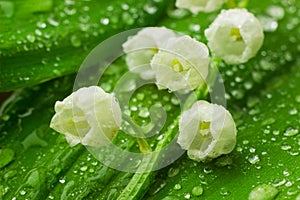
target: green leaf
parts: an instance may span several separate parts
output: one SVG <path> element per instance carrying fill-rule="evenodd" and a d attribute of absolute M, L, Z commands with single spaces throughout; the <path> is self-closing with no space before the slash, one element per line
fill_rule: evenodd
<path fill-rule="evenodd" d="M 161 1 L 143 0 L 137 2 L 133 0 L 119 1 L 72 1 L 46 0 L 42 2 L 35 0 L 25 0 L 21 2 L 9 1 L 0 1 L 0 11 L 5 14 L 0 15 L 0 25 L 1 29 L 0 36 L 0 91 L 7 91 L 26 86 L 37 84 L 56 77 L 76 72 L 84 59 L 93 48 L 108 37 L 131 28 L 154 25 L 164 13 L 167 1 Z"/>
<path fill-rule="evenodd" d="M 258 55 L 245 64 L 232 66 L 221 63 L 220 70 L 223 77 L 228 99 L 227 106 L 235 119 L 238 129 L 237 147 L 231 154 L 220 157 L 208 163 L 200 163 L 190 160 L 185 154 L 170 166 L 150 173 L 128 173 L 115 170 L 105 166 L 95 158 L 82 146 L 69 147 L 63 136 L 50 129 L 48 124 L 54 112 L 53 107 L 56 100 L 61 100 L 72 92 L 74 76 L 66 76 L 31 87 L 15 91 L 12 97 L 5 102 L 0 110 L 0 157 L 4 155 L 5 159 L 0 161 L 0 199 L 85 199 L 216 199 L 246 199 L 250 198 L 273 199 L 299 199 L 300 156 L 299 137 L 300 96 L 298 90 L 300 83 L 300 60 L 297 56 L 299 52 L 300 31 L 299 18 L 296 14 L 300 6 L 298 1 L 268 1 L 250 1 L 249 10 L 258 16 L 268 20 L 273 19 L 272 23 L 278 23 L 278 27 L 266 33 L 264 45 Z M 1 57 L 0 89 L 7 90 L 24 85 L 30 85 L 74 71 L 84 56 L 82 47 L 73 47 L 69 38 L 78 27 L 75 22 L 79 8 L 76 4 L 76 13 L 70 17 L 70 25 L 59 30 L 60 35 L 65 31 L 67 36 L 58 39 L 59 44 L 49 52 L 48 65 L 39 65 L 44 52 L 39 49 L 31 49 L 27 52 L 16 48 L 14 41 L 8 40 L 13 34 L 7 27 L 1 37 L 8 37 L 4 42 L 0 43 Z M 144 114 L 152 105 L 159 104 L 167 111 L 168 117 L 164 127 L 159 134 L 149 139 L 151 149 L 160 149 L 178 132 L 177 121 L 181 111 L 174 95 L 164 90 L 158 91 L 155 85 L 147 85 L 140 88 L 133 94 L 128 107 L 134 122 L 141 126 L 150 123 L 150 117 Z M 156 14 L 153 19 L 149 17 L 150 21 L 190 35 L 206 43 L 203 32 L 218 13 L 193 15 L 176 10 L 170 6 L 166 17 L 158 22 L 159 16 L 163 16 L 164 3 L 158 5 L 160 15 Z M 13 17 L 25 16 L 30 26 L 21 26 L 23 38 L 36 27 L 35 23 L 49 16 L 55 2 L 46 1 L 20 13 L 14 13 Z M 127 69 L 124 59 L 120 58 L 114 65 L 119 69 L 105 72 L 99 83 L 107 92 L 112 92 L 115 84 Z M 113 142 L 121 148 L 135 152 L 140 151 L 134 138 L 120 131 Z M 115 29 L 111 23 L 105 30 L 116 30 L 104 36 L 94 37 L 90 40 L 79 34 L 79 38 L 89 46 L 86 52 L 104 38 L 121 30 L 141 25 L 137 24 L 123 26 L 120 22 L 120 27 Z M 0 17 L 8 19 L 0 22 L 4 24 L 11 20 L 10 5 L 0 2 L 1 8 L 7 9 Z M 143 160 L 141 166 L 151 169 L 160 158 L 154 156 Z M 53 76 L 52 72 L 57 53 L 61 54 L 58 67 L 62 72 Z M 274 20 L 271 16 L 273 11 L 283 8 L 285 18 Z M 115 1 L 103 3 L 107 8 L 121 6 L 120 2 Z M 27 82 L 19 78 L 29 73 L 28 66 L 33 70 L 31 78 Z M 141 8 L 142 4 L 131 1 L 130 8 Z M 100 19 L 94 10 L 90 15 L 94 16 L 98 24 Z M 116 9 L 121 17 L 125 11 Z M 32 12 L 39 17 L 32 19 Z M 49 30 L 56 30 L 47 23 Z M 18 6 L 27 7 L 25 3 Z M 79 5 L 87 3 L 83 1 Z"/>

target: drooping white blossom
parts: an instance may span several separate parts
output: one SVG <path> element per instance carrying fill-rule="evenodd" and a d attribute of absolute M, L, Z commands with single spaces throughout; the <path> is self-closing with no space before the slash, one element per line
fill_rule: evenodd
<path fill-rule="evenodd" d="M 177 142 L 183 149 L 187 150 L 188 156 L 192 159 L 198 161 L 202 161 L 207 160 L 218 157 L 223 154 L 227 154 L 231 152 L 234 148 L 236 144 L 236 128 L 235 123 L 230 113 L 223 107 L 219 105 L 210 103 L 206 101 L 200 100 L 193 104 L 193 106 L 188 110 L 184 111 L 180 119 L 179 124 L 179 136 Z"/>
<path fill-rule="evenodd" d="M 202 43 L 195 40 L 188 36 L 181 36 L 176 38 L 172 38 L 168 40 L 164 48 L 159 50 L 157 54 L 155 54 L 151 62 L 151 67 L 155 72 L 155 76 L 159 90 L 160 89 L 168 88 L 170 91 L 187 90 L 191 90 L 196 88 L 204 83 L 208 73 L 209 67 L 209 53 L 207 47 Z"/>
<path fill-rule="evenodd" d="M 179 8 L 184 8 L 189 10 L 193 13 L 196 14 L 199 12 L 212 12 L 221 8 L 225 1 L 226 0 L 176 0 L 176 6 Z"/>
<path fill-rule="evenodd" d="M 107 93 L 97 86 L 83 87 L 74 92 L 62 101 L 57 101 L 55 105 L 55 114 L 51 120 L 50 127 L 60 133 L 65 135 L 68 143 L 73 146 L 79 143 L 90 146 L 103 146 L 109 143 L 117 132 L 121 124 L 121 110 L 118 103 L 113 95 Z"/>
<path fill-rule="evenodd" d="M 135 35 L 127 40 L 123 45 L 123 49 L 126 54 L 126 62 L 130 71 L 133 71 L 139 73 L 143 79 L 150 79 L 154 77 L 154 74 L 149 65 L 152 58 L 155 53 L 157 53 L 160 48 L 163 48 L 165 43 L 169 38 L 176 37 L 175 32 L 169 29 L 162 27 L 148 27 L 144 28 Z M 138 67 L 147 65 L 148 64 L 150 68 L 142 67 L 140 71 Z"/>
<path fill-rule="evenodd" d="M 263 43 L 264 36 L 262 27 L 260 23 L 256 17 L 245 9 L 231 9 L 227 10 L 223 10 L 214 21 L 209 28 L 205 30 L 205 35 L 208 41 L 208 45 L 213 55 L 213 56 L 222 58 L 226 63 L 231 64 L 235 64 L 244 63 L 256 55 L 258 51 L 261 47 Z"/>

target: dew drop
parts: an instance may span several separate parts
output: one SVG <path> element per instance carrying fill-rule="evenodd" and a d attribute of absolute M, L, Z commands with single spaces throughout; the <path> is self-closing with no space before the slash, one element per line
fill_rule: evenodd
<path fill-rule="evenodd" d="M 250 108 L 254 106 L 260 102 L 259 98 L 255 97 L 249 97 L 247 100 L 247 106 Z"/>
<path fill-rule="evenodd" d="M 197 196 L 201 196 L 203 193 L 203 188 L 200 186 L 196 186 L 192 189 L 192 193 L 191 191 L 192 195 Z"/>
<path fill-rule="evenodd" d="M 81 42 L 80 38 L 76 35 L 72 35 L 70 39 L 72 46 L 76 47 L 80 47 L 81 46 Z"/>
<path fill-rule="evenodd" d="M 20 195 L 24 196 L 26 193 L 26 191 L 25 190 L 21 190 L 20 193 Z"/>
<path fill-rule="evenodd" d="M 172 177 L 176 176 L 179 172 L 180 171 L 179 168 L 173 168 L 171 167 L 168 172 L 168 177 Z"/>
<path fill-rule="evenodd" d="M 59 22 L 57 21 L 53 18 L 48 18 L 48 20 L 49 24 L 55 27 L 59 26 Z"/>
<path fill-rule="evenodd" d="M 145 118 L 149 117 L 150 113 L 149 113 L 148 109 L 143 107 L 144 108 L 141 108 L 138 115 L 143 118 Z"/>
<path fill-rule="evenodd" d="M 285 151 L 290 150 L 292 147 L 288 145 L 284 145 L 280 147 L 282 148 L 281 149 Z"/>
<path fill-rule="evenodd" d="M 267 13 L 272 17 L 278 20 L 280 20 L 284 18 L 285 13 L 283 8 L 279 6 L 277 6 L 271 5 L 273 6 L 269 6 L 267 9 Z"/>
<path fill-rule="evenodd" d="M 174 105 L 179 105 L 180 103 L 179 99 L 177 97 L 173 96 L 171 99 L 171 103 Z"/>
<path fill-rule="evenodd" d="M 176 9 L 172 10 L 168 10 L 167 14 L 170 18 L 177 19 L 181 19 L 186 17 L 190 15 L 190 12 L 185 9 Z"/>
<path fill-rule="evenodd" d="M 234 98 L 238 99 L 242 99 L 244 96 L 244 92 L 241 90 L 232 90 L 232 92 L 231 93 Z"/>
<path fill-rule="evenodd" d="M 296 102 L 299 103 L 300 103 L 300 95 L 297 95 L 295 99 Z"/>
<path fill-rule="evenodd" d="M 273 130 L 272 134 L 273 132 L 273 135 L 279 135 L 280 133 L 280 131 L 278 130 Z"/>
<path fill-rule="evenodd" d="M 157 7 L 150 4 L 146 4 L 144 5 L 144 9 L 148 14 L 152 14 L 151 15 L 156 13 L 158 9 Z"/>
<path fill-rule="evenodd" d="M 250 153 L 255 153 L 256 149 L 252 147 L 249 149 Z"/>
<path fill-rule="evenodd" d="M 289 113 L 291 115 L 296 115 L 298 112 L 299 111 L 295 108 L 294 108 L 290 110 Z"/>
<path fill-rule="evenodd" d="M 164 180 L 161 180 L 153 184 L 152 186 L 149 190 L 149 194 L 153 196 L 163 189 L 166 185 L 168 183 Z"/>
<path fill-rule="evenodd" d="M 79 169 L 84 172 L 87 171 L 88 167 L 89 166 L 83 166 Z"/>
<path fill-rule="evenodd" d="M 75 8 L 71 7 L 66 7 L 65 6 L 64 11 L 66 14 L 71 16 L 72 15 L 76 14 L 76 12 L 77 12 Z"/>
<path fill-rule="evenodd" d="M 185 200 L 186 199 L 190 199 L 191 197 L 192 196 L 188 193 L 184 195 Z"/>
<path fill-rule="evenodd" d="M 245 89 L 248 90 L 252 89 L 253 85 L 254 84 L 250 81 L 247 81 L 243 84 Z"/>
<path fill-rule="evenodd" d="M 287 191 L 287 195 L 292 196 L 297 194 L 298 193 L 298 189 L 291 188 Z M 296 198 L 296 200 L 297 200 L 297 199 Z"/>
<path fill-rule="evenodd" d="M 107 18 L 101 18 L 100 22 L 102 23 L 100 24 L 107 25 L 109 24 L 109 19 Z"/>
<path fill-rule="evenodd" d="M 252 190 L 249 195 L 248 199 L 251 200 L 265 200 L 270 199 L 270 200 L 275 198 L 279 191 L 273 186 L 272 185 L 262 184 L 263 185 L 259 185 Z"/>
<path fill-rule="evenodd" d="M 269 125 L 274 123 L 277 121 L 275 119 L 271 117 L 272 118 L 269 118 L 265 119 L 262 123 L 262 125 Z"/>
<path fill-rule="evenodd" d="M 204 169 L 203 170 L 205 174 L 209 174 L 213 172 L 213 170 L 212 169 L 208 167 L 204 167 Z"/>
<path fill-rule="evenodd" d="M 192 32 L 199 32 L 201 28 L 202 27 L 198 24 L 191 24 L 190 23 L 189 28 Z"/>
<path fill-rule="evenodd" d="M 174 188 L 175 190 L 179 190 L 183 187 L 179 184 L 175 184 Z"/>
<path fill-rule="evenodd" d="M 263 30 L 266 32 L 273 32 L 277 30 L 278 26 L 278 24 L 276 20 L 271 17 L 265 16 L 259 16 L 258 18 L 261 23 L 263 27 Z"/>
<path fill-rule="evenodd" d="M 248 158 L 248 160 L 251 164 L 255 164 L 259 162 L 260 160 L 259 156 L 258 155 L 254 155 L 253 157 Z"/>
<path fill-rule="evenodd" d="M 293 184 L 293 182 L 289 181 L 288 180 L 285 184 L 286 187 L 291 187 Z"/>
<path fill-rule="evenodd" d="M 5 113 L 2 117 L 3 122 L 4 121 L 8 121 L 10 118 L 10 116 L 6 114 Z"/>
<path fill-rule="evenodd" d="M 141 101 L 144 100 L 145 95 L 143 94 L 145 93 L 138 93 L 137 95 L 137 99 Z"/>
<path fill-rule="evenodd" d="M 26 37 L 27 40 L 31 43 L 35 42 L 35 36 L 31 34 L 28 34 Z"/>
<path fill-rule="evenodd" d="M 291 127 L 290 127 L 286 129 L 283 135 L 289 137 L 297 135 L 299 132 L 299 130 Z"/>
<path fill-rule="evenodd" d="M 131 14 L 127 12 L 124 12 L 122 15 L 122 20 L 125 24 L 130 25 L 134 24 L 135 21 Z"/>
<path fill-rule="evenodd" d="M 59 181 L 62 185 L 63 184 L 67 181 L 64 179 L 59 179 Z"/>
<path fill-rule="evenodd" d="M 283 173 L 284 176 L 290 176 L 290 173 L 288 171 L 284 170 Z"/>
<path fill-rule="evenodd" d="M 220 194 L 223 196 L 227 196 L 230 195 L 230 190 L 229 192 L 226 188 L 222 187 L 220 190 Z"/>
<path fill-rule="evenodd" d="M 47 27 L 46 23 L 41 21 L 38 21 L 40 22 L 36 22 L 38 23 L 36 24 L 38 28 L 39 28 L 43 29 Z"/>

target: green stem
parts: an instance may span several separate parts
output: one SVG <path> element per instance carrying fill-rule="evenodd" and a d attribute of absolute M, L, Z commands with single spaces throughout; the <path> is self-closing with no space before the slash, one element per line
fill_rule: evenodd
<path fill-rule="evenodd" d="M 242 0 L 238 3 L 238 7 L 241 8 L 246 8 L 248 6 L 249 0 Z"/>
<path fill-rule="evenodd" d="M 151 183 L 151 182 L 155 175 L 155 172 L 150 172 L 142 173 L 145 171 L 149 171 L 153 170 L 157 162 L 160 157 L 160 153 L 153 153 L 149 156 L 150 155 L 145 155 L 145 156 L 137 170 L 138 174 L 136 172 L 126 187 L 119 196 L 117 200 L 133 200 L 140 199 L 143 195 L 147 188 Z M 174 137 L 177 133 L 174 128 L 169 128 L 166 132 L 164 138 L 158 142 L 154 152 L 158 152 L 162 150 L 165 145 L 169 143 L 170 140 L 174 138 Z M 178 126 L 179 119 L 179 115 L 174 121 L 170 127 Z"/>
<path fill-rule="evenodd" d="M 140 130 L 139 129 L 133 121 L 132 121 L 130 116 L 124 114 L 123 117 L 124 121 L 126 118 L 126 120 L 131 126 L 131 127 L 135 133 L 136 135 L 137 133 L 137 137 L 136 139 L 139 146 L 139 148 L 142 153 L 146 153 L 151 152 L 151 148 L 147 141 L 147 140 L 144 139 L 144 135 L 142 131 Z"/>
<path fill-rule="evenodd" d="M 236 4 L 234 0 L 227 0 L 227 3 L 226 1 L 228 8 L 236 8 L 237 7 Z"/>
<path fill-rule="evenodd" d="M 146 140 L 143 138 L 137 138 L 137 142 L 139 146 L 140 151 L 143 153 L 147 153 L 151 152 L 151 148 L 147 141 L 148 140 Z"/>

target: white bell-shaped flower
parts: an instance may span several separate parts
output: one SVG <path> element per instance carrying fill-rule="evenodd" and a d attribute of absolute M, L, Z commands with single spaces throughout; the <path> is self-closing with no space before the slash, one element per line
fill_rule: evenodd
<path fill-rule="evenodd" d="M 50 127 L 60 133 L 64 134 L 71 147 L 79 143 L 85 145 L 97 147 L 107 145 L 117 132 L 121 124 L 122 119 L 121 116 L 121 110 L 118 103 L 112 94 L 107 93 L 97 86 L 83 87 L 74 92 L 62 101 L 57 101 L 55 105 L 55 112 L 56 112 L 51 121 Z"/>
<path fill-rule="evenodd" d="M 264 37 L 262 25 L 254 15 L 250 13 L 245 9 L 231 9 L 227 10 L 223 10 L 214 21 L 209 28 L 205 30 L 205 35 L 208 41 L 208 46 L 212 52 L 213 56 L 222 58 L 226 63 L 231 64 L 236 64 L 243 63 L 247 62 L 250 58 L 254 57 L 263 44 Z"/>
<path fill-rule="evenodd" d="M 163 89 L 166 88 L 172 91 L 185 90 L 190 90 L 194 89 L 198 87 L 204 83 L 208 73 L 209 67 L 209 55 L 208 48 L 202 43 L 195 40 L 188 36 L 181 36 L 176 38 L 172 38 L 168 40 L 164 48 L 159 50 L 157 54 L 155 54 L 151 62 L 151 68 L 155 71 L 155 75 L 157 83 L 159 89 Z"/>
<path fill-rule="evenodd" d="M 130 71 L 133 71 L 140 74 L 143 79 L 150 79 L 154 78 L 154 73 L 150 67 L 150 62 L 154 54 L 156 54 L 160 48 L 163 48 L 165 43 L 169 38 L 176 37 L 175 32 L 169 29 L 162 27 L 147 27 L 138 32 L 137 34 L 127 40 L 123 45 L 123 50 L 126 54 L 126 62 Z M 145 66 L 139 70 L 138 66 Z M 149 68 L 145 67 L 148 63 Z"/>
<path fill-rule="evenodd" d="M 206 101 L 200 100 L 193 104 L 193 106 L 188 110 L 184 111 L 180 119 L 179 124 L 179 136 L 177 142 L 183 149 L 187 150 L 188 156 L 192 159 L 198 161 L 202 161 L 207 160 L 218 157 L 223 154 L 227 154 L 231 152 L 234 148 L 236 144 L 236 128 L 235 123 L 230 113 L 223 107 L 219 105 L 210 103 Z"/>
<path fill-rule="evenodd" d="M 225 1 L 226 0 L 176 0 L 176 7 L 180 8 L 184 8 L 190 10 L 193 14 L 197 14 L 199 12 L 212 12 L 221 8 Z"/>

